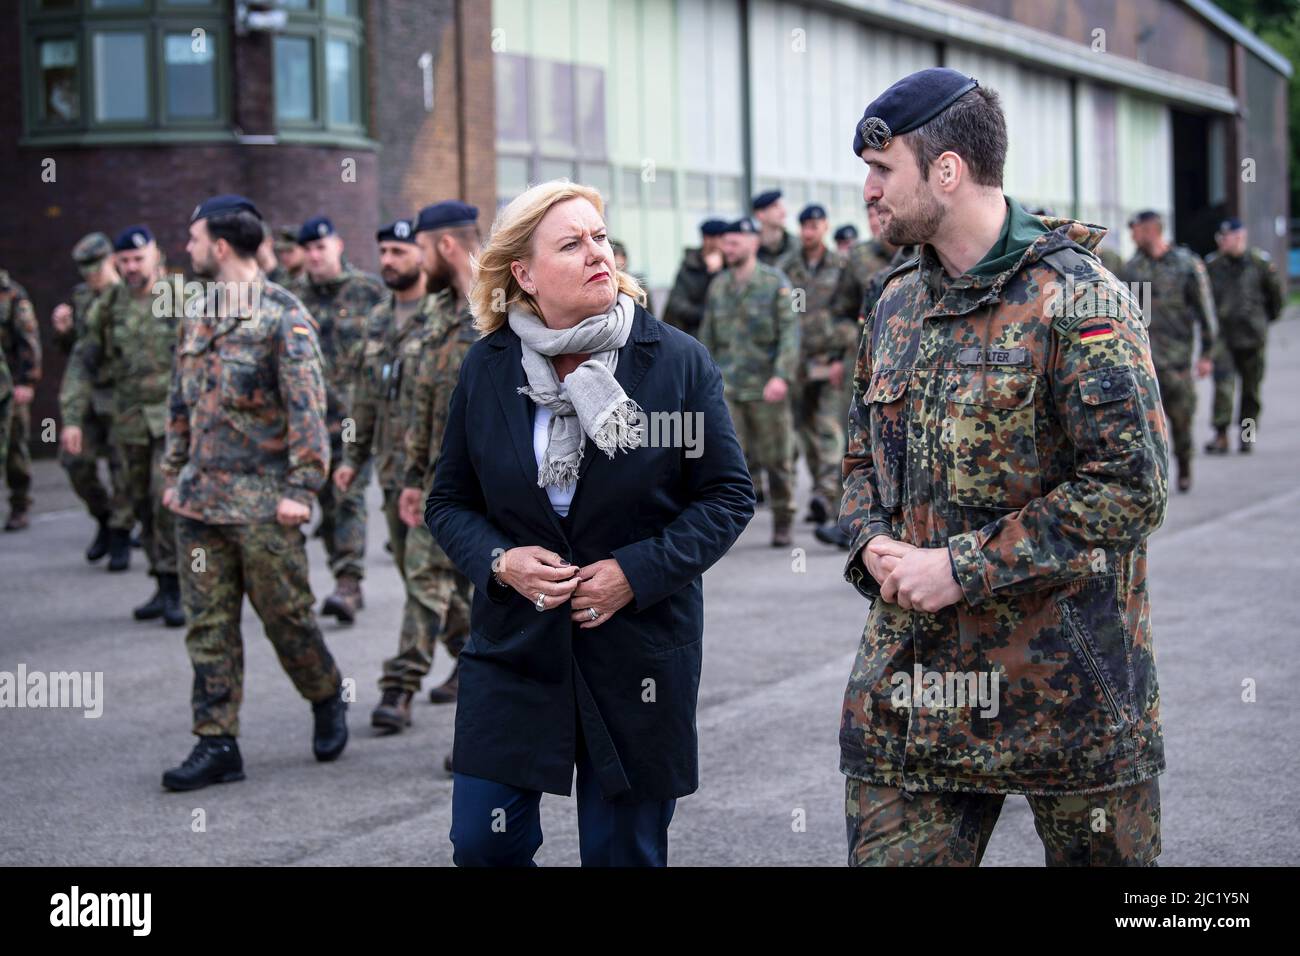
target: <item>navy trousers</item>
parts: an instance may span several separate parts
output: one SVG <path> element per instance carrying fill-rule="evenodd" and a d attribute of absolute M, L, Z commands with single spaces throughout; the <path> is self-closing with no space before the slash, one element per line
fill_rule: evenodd
<path fill-rule="evenodd" d="M 450 838 L 454 848 L 453 861 L 457 866 L 535 866 L 533 858 L 543 841 L 539 808 L 542 793 L 458 773 L 453 776 L 452 820 Z M 582 866 L 667 866 L 667 833 L 675 808 L 675 800 L 622 804 L 610 803 L 602 798 L 596 776 L 584 747 L 577 748 L 577 804 L 580 858 Z"/>

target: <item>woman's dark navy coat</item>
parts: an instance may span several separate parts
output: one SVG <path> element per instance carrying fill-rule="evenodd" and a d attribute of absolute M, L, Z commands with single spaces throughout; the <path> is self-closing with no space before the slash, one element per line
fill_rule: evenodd
<path fill-rule="evenodd" d="M 698 786 L 696 711 L 703 633 L 702 574 L 728 550 L 753 515 L 753 486 L 724 400 L 720 373 L 703 345 L 637 307 L 629 339 L 620 351 L 615 378 L 645 412 L 703 413 L 698 455 L 686 447 L 641 447 L 609 458 L 587 440 L 567 531 L 538 483 L 532 436 L 534 403 L 516 390 L 525 383 L 519 338 L 506 324 L 471 347 L 460 370 L 425 518 L 441 547 L 475 586 L 470 637 L 461 655 L 453 763 L 454 771 L 524 788 L 569 795 L 579 724 L 605 798 L 619 802 L 669 799 L 692 793 Z M 580 566 L 611 557 L 617 559 L 636 597 L 600 627 L 583 631 L 570 618 L 570 604 L 539 613 L 525 597 L 490 580 L 493 557 L 508 548 L 542 545 Z"/>

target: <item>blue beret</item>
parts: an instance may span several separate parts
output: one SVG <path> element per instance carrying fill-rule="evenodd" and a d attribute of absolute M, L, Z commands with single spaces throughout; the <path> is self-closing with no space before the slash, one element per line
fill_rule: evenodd
<path fill-rule="evenodd" d="M 798 222 L 803 223 L 809 220 L 822 220 L 827 218 L 827 213 L 824 207 L 819 204 L 814 203 L 806 206 L 798 215 Z"/>
<path fill-rule="evenodd" d="M 754 196 L 751 204 L 754 211 L 763 209 L 773 204 L 783 196 L 781 190 L 770 190 L 758 194 Z"/>
<path fill-rule="evenodd" d="M 1218 231 L 1221 235 L 1233 231 L 1238 230 L 1243 228 L 1243 223 L 1239 218 L 1231 217 L 1221 222 Z"/>
<path fill-rule="evenodd" d="M 133 225 L 119 233 L 114 241 L 113 247 L 115 252 L 129 251 L 143 248 L 155 239 L 153 235 L 146 225 Z"/>
<path fill-rule="evenodd" d="M 236 194 L 225 194 L 212 197 L 196 206 L 191 216 L 190 223 L 222 214 L 230 214 L 242 211 L 248 211 L 258 218 L 263 218 L 251 200 Z"/>
<path fill-rule="evenodd" d="M 462 225 L 477 224 L 479 212 L 476 206 L 455 200 L 448 200 L 422 207 L 416 218 L 415 231 L 417 232 Z"/>
<path fill-rule="evenodd" d="M 732 233 L 759 234 L 760 230 L 757 224 L 751 217 L 742 217 L 726 225 L 725 233 Z"/>
<path fill-rule="evenodd" d="M 727 230 L 728 222 L 721 219 L 712 218 L 704 221 L 700 224 L 700 231 L 703 236 L 716 236 L 724 234 Z"/>
<path fill-rule="evenodd" d="M 1128 220 L 1128 226 L 1131 227 L 1138 223 L 1142 223 L 1154 220 L 1160 220 L 1160 215 L 1157 211 L 1150 209 L 1145 209 L 1138 212 Z"/>
<path fill-rule="evenodd" d="M 416 244 L 414 223 L 410 220 L 404 219 L 399 219 L 394 222 L 380 228 L 376 234 L 376 242 L 402 242 L 412 244 Z"/>
<path fill-rule="evenodd" d="M 855 129 L 853 151 L 858 157 L 867 145 L 876 150 L 885 150 L 893 137 L 914 130 L 928 122 L 948 108 L 960 97 L 979 85 L 975 79 L 953 69 L 936 67 L 922 70 L 900 79 L 869 104 Z"/>
<path fill-rule="evenodd" d="M 335 227 L 330 219 L 325 216 L 316 216 L 305 221 L 300 228 L 297 241 L 302 244 L 327 237 L 336 233 Z"/>
<path fill-rule="evenodd" d="M 859 234 L 855 226 L 851 224 L 847 224 L 835 229 L 834 238 L 837 241 L 852 240 L 857 238 Z"/>

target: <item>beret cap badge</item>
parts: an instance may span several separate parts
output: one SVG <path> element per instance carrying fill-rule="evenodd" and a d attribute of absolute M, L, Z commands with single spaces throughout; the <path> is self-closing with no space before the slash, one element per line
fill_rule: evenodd
<path fill-rule="evenodd" d="M 888 147 L 893 137 L 890 127 L 884 120 L 876 116 L 867 116 L 860 122 L 859 133 L 864 144 L 874 150 L 883 151 Z"/>

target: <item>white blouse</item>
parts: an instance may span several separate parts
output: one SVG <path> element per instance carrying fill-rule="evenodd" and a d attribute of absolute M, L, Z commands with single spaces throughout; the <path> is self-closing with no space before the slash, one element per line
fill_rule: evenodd
<path fill-rule="evenodd" d="M 533 443 L 536 461 L 539 468 L 548 442 L 548 430 L 552 415 L 548 408 L 537 404 L 534 418 L 533 431 Z M 553 509 L 562 517 L 567 516 L 576 488 L 576 482 L 566 486 L 549 485 L 545 489 Z"/>

